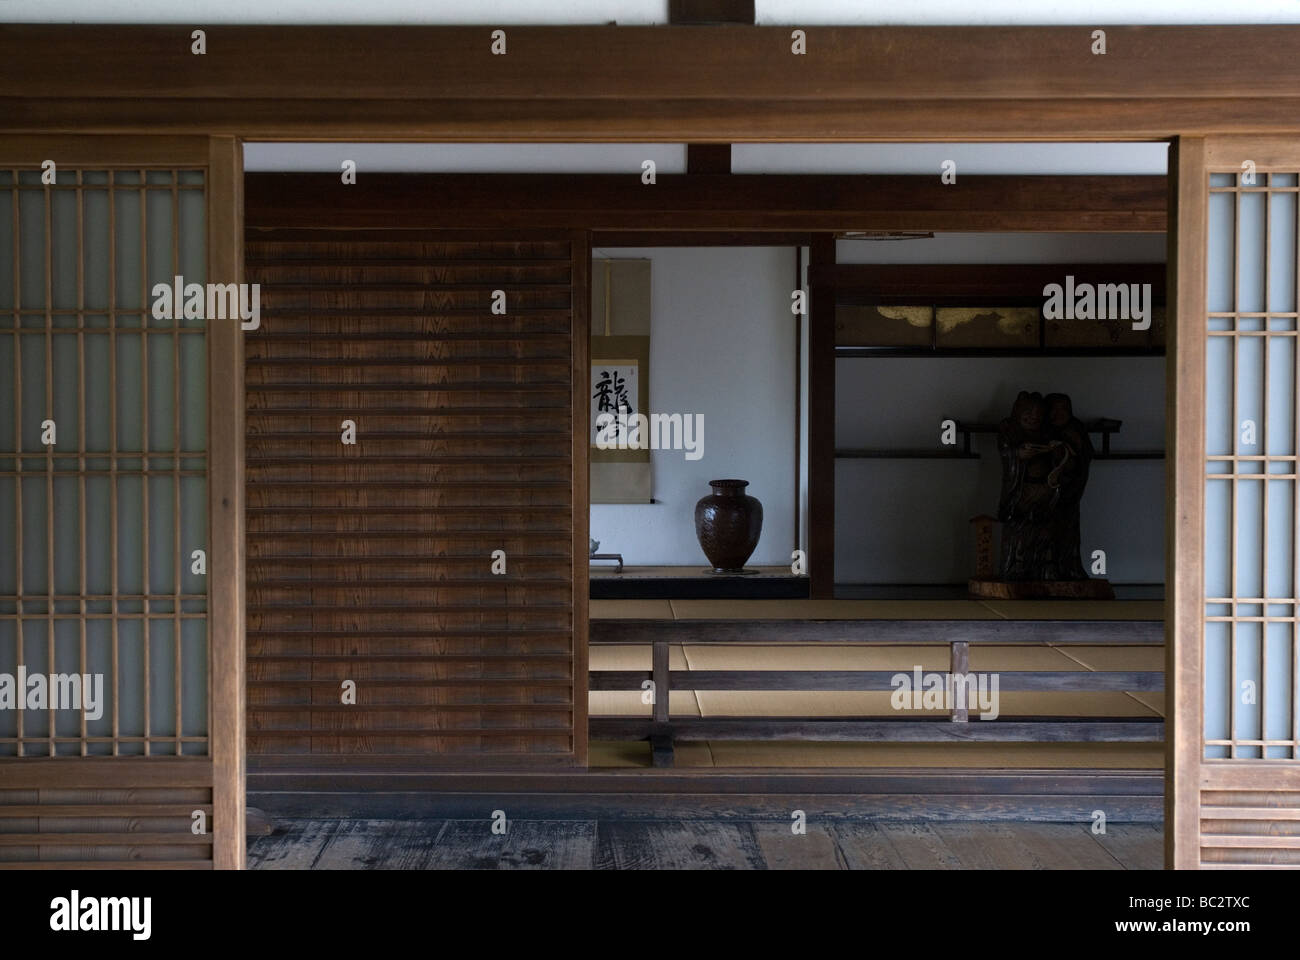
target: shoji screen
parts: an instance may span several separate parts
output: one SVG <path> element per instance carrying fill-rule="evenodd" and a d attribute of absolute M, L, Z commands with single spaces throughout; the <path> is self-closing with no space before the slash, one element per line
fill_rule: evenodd
<path fill-rule="evenodd" d="M 211 693 L 209 475 L 209 323 L 201 317 L 154 318 L 153 285 L 209 280 L 209 149 L 204 139 L 121 157 L 121 144 L 96 164 L 94 145 L 48 143 L 0 165 L 0 381 L 5 384 L 0 430 L 0 715 L 0 865 L 35 862 L 55 866 L 104 861 L 210 867 L 214 859 L 214 791 Z"/>
<path fill-rule="evenodd" d="M 1297 355 L 1300 142 L 1290 145 L 1256 141 L 1211 141 L 1181 144 L 1179 242 L 1179 458 L 1180 521 L 1186 525 L 1199 492 L 1201 519 L 1180 546 L 1184 561 L 1203 536 L 1203 567 L 1196 573 L 1186 562 L 1175 567 L 1181 613 L 1193 593 L 1200 593 L 1196 617 L 1180 619 L 1174 655 L 1178 694 L 1174 817 L 1175 865 L 1189 867 L 1300 865 L 1300 648 L 1296 634 L 1300 604 L 1300 482 Z"/>

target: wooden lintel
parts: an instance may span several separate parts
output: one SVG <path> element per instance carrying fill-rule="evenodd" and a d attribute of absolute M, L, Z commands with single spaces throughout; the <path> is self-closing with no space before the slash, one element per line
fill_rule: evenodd
<path fill-rule="evenodd" d="M 335 173 L 258 173 L 246 175 L 246 225 L 249 230 L 296 228 L 353 229 L 384 222 L 389 228 L 430 229 L 564 228 L 599 231 L 716 231 L 831 232 L 851 230 L 1125 232 L 1163 232 L 1166 225 L 1167 190 L 1164 176 L 969 176 L 947 186 L 936 176 L 715 175 L 707 174 L 661 175 L 653 186 L 641 183 L 639 168 L 626 174 L 372 174 L 344 187 Z"/>

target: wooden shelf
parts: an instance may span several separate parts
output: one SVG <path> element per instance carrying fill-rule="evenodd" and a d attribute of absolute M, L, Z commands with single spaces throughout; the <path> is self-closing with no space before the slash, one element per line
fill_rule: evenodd
<path fill-rule="evenodd" d="M 835 459 L 949 459 L 971 460 L 980 459 L 981 455 L 971 450 L 971 437 L 976 434 L 996 434 L 1000 428 L 999 424 L 955 420 L 955 430 L 962 438 L 962 444 L 949 449 L 934 448 L 924 449 L 853 448 L 836 448 Z M 1083 423 L 1089 433 L 1101 434 L 1102 440 L 1101 449 L 1094 452 L 1093 460 L 1163 460 L 1166 452 L 1159 450 L 1114 451 L 1109 448 L 1110 437 L 1120 431 L 1123 421 L 1107 418 L 1098 418 Z"/>
<path fill-rule="evenodd" d="M 975 460 L 980 459 L 981 455 L 973 452 L 938 450 L 898 450 L 849 448 L 835 450 L 835 459 L 942 459 Z"/>

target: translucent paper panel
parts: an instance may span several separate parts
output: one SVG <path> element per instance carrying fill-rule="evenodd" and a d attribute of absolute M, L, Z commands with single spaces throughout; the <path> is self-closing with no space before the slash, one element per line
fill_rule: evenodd
<path fill-rule="evenodd" d="M 1295 520 L 1294 511 L 1296 499 L 1295 490 L 1295 481 L 1290 479 L 1266 480 L 1266 507 L 1267 523 L 1265 531 L 1266 549 L 1266 590 L 1264 595 L 1269 598 L 1292 598 L 1295 593 L 1295 580 L 1293 563 Z"/>
<path fill-rule="evenodd" d="M 1235 384 L 1234 363 L 1234 337 L 1212 336 L 1207 339 L 1207 369 L 1206 390 L 1207 400 L 1206 423 L 1206 438 L 1207 454 L 1213 456 L 1230 456 L 1234 453 L 1236 432 L 1233 420 L 1233 393 Z"/>
<path fill-rule="evenodd" d="M 206 576 L 190 573 L 191 552 L 207 548 L 206 321 L 152 317 L 152 288 L 157 283 L 206 282 L 206 226 L 202 171 L 143 170 L 79 171 L 60 167 L 55 185 L 41 184 L 39 171 L 0 170 L 0 543 L 0 672 L 13 673 L 20 662 L 30 671 L 81 678 L 100 676 L 104 701 L 84 711 L 79 703 L 50 710 L 0 711 L 0 755 L 206 754 L 207 712 Z M 42 434 L 49 419 L 55 423 L 55 443 Z"/>
<path fill-rule="evenodd" d="M 1228 174 L 1212 175 L 1209 207 L 1207 303 L 1223 317 L 1206 317 L 1207 338 L 1206 455 L 1223 459 L 1206 461 L 1205 536 L 1205 587 L 1207 598 L 1233 598 L 1237 603 L 1207 603 L 1207 616 L 1229 618 L 1205 623 L 1205 739 L 1225 743 L 1206 745 L 1206 758 L 1285 759 L 1299 758 L 1295 693 L 1298 684 L 1296 647 L 1297 589 L 1298 448 L 1297 443 L 1297 213 L 1296 174 L 1268 174 L 1249 185 Z"/>
<path fill-rule="evenodd" d="M 1234 267 L 1235 261 L 1234 230 L 1236 215 L 1234 193 L 1211 193 L 1209 200 L 1209 220 L 1210 224 L 1207 263 L 1208 278 L 1207 301 L 1210 313 L 1229 312 L 1235 309 Z"/>
<path fill-rule="evenodd" d="M 1233 481 L 1209 479 L 1206 483 L 1205 514 L 1205 546 L 1204 558 L 1206 582 L 1205 586 L 1206 596 L 1212 598 L 1223 598 L 1232 596 L 1232 543 L 1233 535 L 1231 502 Z"/>
<path fill-rule="evenodd" d="M 1235 538 L 1236 544 L 1235 597 L 1258 597 L 1262 595 L 1262 566 L 1261 541 L 1263 530 L 1263 510 L 1262 481 L 1241 479 L 1236 485 Z"/>
<path fill-rule="evenodd" d="M 1260 690 L 1261 686 L 1261 624 L 1254 622 L 1240 622 L 1235 625 L 1235 658 L 1233 720 L 1234 740 L 1258 740 L 1261 735 Z M 1236 757 L 1259 758 L 1262 753 L 1257 745 L 1242 744 L 1236 747 Z"/>
<path fill-rule="evenodd" d="M 1264 297 L 1266 265 L 1265 252 L 1265 220 L 1266 196 L 1262 193 L 1240 192 L 1238 196 L 1238 227 L 1239 231 L 1237 257 L 1238 283 L 1237 312 L 1242 313 L 1262 312 L 1264 308 Z"/>
<path fill-rule="evenodd" d="M 1265 428 L 1263 413 L 1263 360 L 1264 350 L 1263 339 L 1259 337 L 1238 337 L 1236 345 L 1237 355 L 1236 400 L 1237 404 L 1236 443 L 1235 449 L 1238 456 L 1260 456 L 1263 451 L 1263 436 Z"/>
<path fill-rule="evenodd" d="M 1297 266 L 1296 229 L 1297 193 L 1279 193 L 1269 196 L 1269 239 L 1270 255 L 1267 311 L 1272 312 L 1296 312 L 1296 270 Z"/>
<path fill-rule="evenodd" d="M 1264 666 L 1265 675 L 1270 678 L 1265 690 L 1266 695 L 1262 707 L 1265 740 L 1290 740 L 1296 735 L 1291 720 L 1295 715 L 1294 695 L 1296 687 L 1291 683 L 1274 682 L 1272 678 L 1277 675 L 1285 675 L 1292 672 L 1292 654 L 1295 627 L 1293 623 L 1270 623 L 1266 626 Z M 1264 748 L 1265 759 L 1290 758 L 1291 752 L 1286 746 L 1270 745 Z"/>
<path fill-rule="evenodd" d="M 1267 372 L 1268 390 L 1267 394 L 1265 452 L 1270 457 L 1293 456 L 1296 452 L 1296 424 L 1295 413 L 1296 337 L 1277 336 L 1267 338 Z"/>

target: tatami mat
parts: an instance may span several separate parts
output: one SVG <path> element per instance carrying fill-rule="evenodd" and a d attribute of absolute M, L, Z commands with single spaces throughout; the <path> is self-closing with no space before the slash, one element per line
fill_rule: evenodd
<path fill-rule="evenodd" d="M 1162 744 L 941 743 L 937 744 L 715 741 L 677 745 L 678 766 L 929 766 L 1159 767 L 1163 762 Z M 841 644 L 704 645 L 690 644 L 670 646 L 671 670 L 818 670 L 941 671 L 948 669 L 948 646 L 927 644 L 884 646 Z M 893 709 L 890 691 L 700 691 L 673 691 L 671 703 L 672 715 L 699 717 L 842 717 L 932 715 L 934 711 Z M 1128 646 L 975 645 L 970 649 L 970 667 L 974 672 L 1130 670 L 1163 670 L 1164 648 Z M 1162 717 L 1163 697 L 1157 693 L 1000 691 L 998 706 L 1000 716 Z M 650 645 L 593 646 L 590 659 L 593 670 L 650 670 Z M 590 693 L 592 716 L 647 716 L 652 707 L 641 703 L 639 691 Z M 593 747 L 591 765 L 646 765 L 650 756 L 645 742 Z"/>

